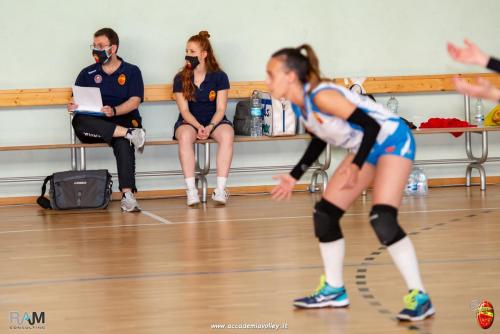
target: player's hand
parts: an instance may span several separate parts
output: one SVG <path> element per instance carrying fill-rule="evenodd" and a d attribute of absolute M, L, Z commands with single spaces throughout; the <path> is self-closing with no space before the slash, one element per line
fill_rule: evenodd
<path fill-rule="evenodd" d="M 342 174 L 345 181 L 344 185 L 341 186 L 341 189 L 346 189 L 353 188 L 356 184 L 358 180 L 359 171 L 359 167 L 352 163 L 345 167 L 343 167 L 340 171 L 339 169 L 339 174 Z"/>
<path fill-rule="evenodd" d="M 272 189 L 271 193 L 272 199 L 279 201 L 285 199 L 290 199 L 292 195 L 292 192 L 297 181 L 297 180 L 288 174 L 281 174 L 273 177 L 273 179 L 279 180 L 279 184 Z"/>
<path fill-rule="evenodd" d="M 67 108 L 68 112 L 74 112 L 78 107 L 78 105 L 74 103 L 74 99 L 72 97 L 71 100 L 67 105 Z"/>
<path fill-rule="evenodd" d="M 202 126 L 201 125 L 198 129 L 197 138 L 199 140 L 204 140 L 208 139 L 209 133 L 208 129 Z"/>
<path fill-rule="evenodd" d="M 109 106 L 104 106 L 101 110 L 105 115 L 107 117 L 113 117 L 114 115 L 113 108 Z"/>
<path fill-rule="evenodd" d="M 205 127 L 205 128 L 208 134 L 209 137 L 210 135 L 213 131 L 215 127 L 213 126 L 215 125 L 210 124 Z"/>
<path fill-rule="evenodd" d="M 461 93 L 465 95 L 486 99 L 496 102 L 500 100 L 500 91 L 487 80 L 483 78 L 478 78 L 477 84 L 471 84 L 465 80 L 458 77 L 455 77 L 453 80 L 456 90 Z"/>
<path fill-rule="evenodd" d="M 466 39 L 464 41 L 465 47 L 461 48 L 451 43 L 447 43 L 447 49 L 449 54 L 454 60 L 464 64 L 474 64 L 486 67 L 490 57 L 480 50 L 477 45 L 470 41 Z"/>

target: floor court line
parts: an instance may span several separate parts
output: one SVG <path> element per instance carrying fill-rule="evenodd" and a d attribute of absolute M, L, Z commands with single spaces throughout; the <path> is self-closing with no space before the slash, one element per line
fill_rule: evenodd
<path fill-rule="evenodd" d="M 153 213 L 148 211 L 142 210 L 141 213 L 161 223 L 162 224 L 172 224 L 172 222 Z"/>
<path fill-rule="evenodd" d="M 270 217 L 247 218 L 231 219 L 207 220 L 186 221 L 174 222 L 167 221 L 169 223 L 155 224 L 126 224 L 122 225 L 118 224 L 114 225 L 94 226 L 85 226 L 64 228 L 48 229 L 38 229 L 14 230 L 0 231 L 0 235 L 5 234 L 25 233 L 36 232 L 46 232 L 53 231 L 74 230 L 96 229 L 115 228 L 122 228 L 131 227 L 152 226 L 171 225 L 188 224 L 211 223 L 239 222 L 237 221 L 258 221 L 263 220 L 286 219 L 306 219 L 311 218 L 311 214 L 306 216 Z M 500 207 L 487 207 L 485 208 L 475 208 L 453 209 L 424 210 L 404 211 L 399 212 L 399 214 L 432 213 L 449 212 L 481 211 L 484 210 L 500 210 Z M 368 215 L 365 213 L 348 213 L 343 216 L 363 216 Z M 162 219 L 161 217 L 154 214 L 156 216 Z"/>

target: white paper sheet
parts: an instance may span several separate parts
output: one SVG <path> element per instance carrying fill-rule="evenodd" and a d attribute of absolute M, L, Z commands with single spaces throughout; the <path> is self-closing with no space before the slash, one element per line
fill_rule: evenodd
<path fill-rule="evenodd" d="M 101 94 L 99 88 L 95 87 L 90 87 L 72 86 L 73 93 L 74 103 L 78 105 L 76 112 L 88 113 L 102 115 L 101 110 L 103 106 Z"/>

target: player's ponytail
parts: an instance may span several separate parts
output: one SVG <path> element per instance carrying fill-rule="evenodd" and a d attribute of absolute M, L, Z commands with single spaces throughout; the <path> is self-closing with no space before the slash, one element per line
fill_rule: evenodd
<path fill-rule="evenodd" d="M 307 44 L 303 44 L 297 48 L 302 55 L 304 52 L 309 64 L 308 75 L 308 81 L 312 84 L 316 85 L 321 80 L 321 76 L 319 66 L 319 61 L 314 51 L 311 46 Z"/>
<path fill-rule="evenodd" d="M 304 44 L 296 48 L 284 48 L 276 52 L 271 56 L 274 57 L 281 58 L 288 69 L 294 71 L 297 75 L 302 84 L 310 83 L 312 90 L 322 80 L 319 68 L 319 61 L 314 51 L 311 46 L 307 44 Z"/>

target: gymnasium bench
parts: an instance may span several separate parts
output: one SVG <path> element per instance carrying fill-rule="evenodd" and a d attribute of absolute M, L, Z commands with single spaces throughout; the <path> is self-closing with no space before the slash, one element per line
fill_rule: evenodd
<path fill-rule="evenodd" d="M 72 93 L 70 88 L 60 88 L 52 89 L 43 89 L 0 90 L 0 108 L 48 106 L 62 106 L 68 104 Z M 65 112 L 70 116 L 70 135 L 71 143 L 28 145 L 0 146 L 0 151 L 52 150 L 57 149 L 69 149 L 71 153 L 71 170 L 86 170 L 86 148 L 108 147 L 106 143 L 92 144 L 78 143 L 71 122 L 73 114 Z M 210 171 L 210 146 L 216 141 L 211 140 L 196 140 L 195 145 L 196 171 L 196 186 L 201 184 L 202 196 L 202 203 L 207 201 L 208 185 L 206 177 Z M 249 98 L 254 90 L 267 90 L 264 82 L 232 82 L 227 99 L 234 100 Z M 145 102 L 165 102 L 174 101 L 171 84 L 164 85 L 149 85 L 145 87 Z M 321 176 L 321 187 L 325 188 L 328 178 L 326 171 L 330 167 L 331 153 L 329 148 L 325 155 L 325 163 L 316 163 L 313 167 L 313 172 L 309 188 L 311 192 L 319 191 L 318 180 Z M 308 140 L 310 135 L 296 135 L 290 136 L 269 137 L 265 136 L 259 137 L 235 136 L 234 142 L 265 142 L 299 140 Z M 161 146 L 177 145 L 178 141 L 171 139 L 156 138 L 147 140 L 145 146 Z M 289 170 L 292 166 L 268 166 L 258 169 L 264 171 Z M 2 178 L 3 182 L 17 182 L 24 178 Z M 144 175 L 154 176 L 167 174 L 160 172 L 145 172 Z M 181 171 L 172 171 L 168 175 L 179 175 Z M 250 171 L 250 169 L 238 168 L 238 171 Z M 200 158 L 202 146 L 204 155 Z"/>
<path fill-rule="evenodd" d="M 495 86 L 500 87 L 500 76 L 493 74 L 478 73 L 476 74 L 459 74 L 386 77 L 375 77 L 367 78 L 363 85 L 367 92 L 371 94 L 414 94 L 444 92 L 454 92 L 452 78 L 456 75 L 472 82 L 479 76 L 489 79 Z M 466 172 L 466 185 L 471 186 L 471 171 L 475 169 L 479 170 L 481 191 L 486 189 L 486 176 L 483 165 L 488 159 L 488 132 L 495 131 L 500 131 L 500 127 L 492 127 L 480 128 L 470 127 L 468 128 L 448 128 L 413 130 L 414 135 L 429 134 L 439 134 L 457 132 L 465 132 L 465 144 L 467 159 L 440 159 L 419 161 L 415 164 L 440 164 L 467 163 Z M 67 104 L 71 96 L 71 88 L 41 89 L 0 90 L 0 108 L 30 107 L 43 106 L 61 106 Z M 107 144 L 89 144 L 77 143 L 71 126 L 71 143 L 36 145 L 10 146 L 0 146 L 0 151 L 71 149 L 71 165 L 73 170 L 86 168 L 85 153 L 86 148 L 107 147 Z M 202 194 L 202 200 L 206 201 L 208 187 L 206 177 L 210 169 L 210 146 L 214 140 L 196 141 L 195 147 L 196 151 L 197 183 L 201 182 Z M 324 163 L 315 164 L 309 188 L 311 193 L 325 187 L 328 178 L 326 172 L 330 165 L 331 159 L 330 147 L 327 148 Z M 264 82 L 232 82 L 228 97 L 231 101 L 250 97 L 253 90 L 268 90 Z M 145 87 L 145 102 L 160 102 L 173 101 L 172 85 L 149 85 Z M 308 134 L 282 137 L 259 137 L 258 138 L 235 136 L 235 142 L 253 142 L 291 140 L 308 140 Z M 473 155 L 471 145 L 473 132 L 481 135 L 482 154 L 479 158 Z M 145 145 L 177 145 L 177 140 L 149 139 Z M 464 104 L 465 120 L 470 121 L 470 98 L 464 97 Z M 336 78 L 333 82 L 348 87 L 351 83 L 348 78 Z M 204 158 L 200 159 L 200 148 L 204 146 Z M 270 166 L 265 170 L 279 170 L 280 167 Z M 318 187 L 318 179 L 321 175 L 321 187 Z M 490 162 L 499 158 L 489 158 Z M 290 166 L 281 166 L 282 170 Z M 199 166 L 202 159 L 204 166 Z"/>

